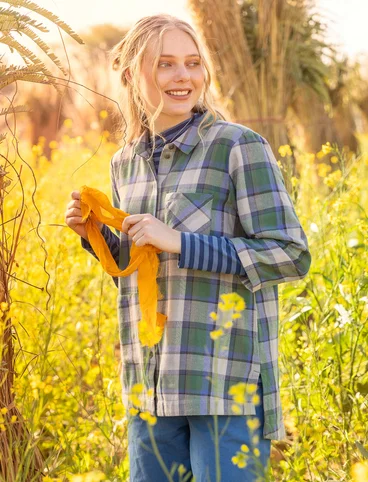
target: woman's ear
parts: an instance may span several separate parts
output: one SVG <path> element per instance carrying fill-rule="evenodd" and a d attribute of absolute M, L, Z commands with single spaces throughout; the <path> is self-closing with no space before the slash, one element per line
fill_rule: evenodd
<path fill-rule="evenodd" d="M 125 76 L 128 82 L 131 83 L 132 79 L 131 74 L 129 68 L 127 68 L 125 72 Z"/>

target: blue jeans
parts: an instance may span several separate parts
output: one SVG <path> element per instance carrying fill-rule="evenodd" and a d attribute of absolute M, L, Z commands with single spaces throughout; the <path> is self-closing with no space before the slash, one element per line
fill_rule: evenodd
<path fill-rule="evenodd" d="M 188 482 L 216 482 L 216 460 L 214 440 L 214 415 L 182 416 L 158 416 L 156 425 L 152 426 L 154 439 L 163 462 L 169 472 L 173 467 L 173 472 L 170 479 L 165 473 L 152 449 L 152 445 L 146 422 L 138 416 L 130 417 L 128 428 L 128 446 L 130 469 L 130 482 L 163 482 L 167 481 L 180 482 L 184 480 Z M 256 415 L 218 415 L 219 455 L 219 462 L 221 475 L 220 482 L 263 482 L 267 480 L 267 467 L 270 461 L 271 440 L 262 438 L 264 420 L 263 401 L 263 388 L 260 380 L 257 391 L 260 396 L 261 403 L 256 406 Z M 247 456 L 247 452 L 241 451 L 241 444 L 248 444 L 250 457 L 246 461 L 246 467 L 240 468 L 232 462 L 232 457 L 241 452 Z M 246 423 L 247 419 L 259 418 L 261 426 L 251 433 Z M 179 478 L 178 467 L 182 463 L 187 471 Z M 252 445 L 252 435 L 259 435 L 258 445 Z M 259 449 L 259 457 L 252 454 L 254 446 Z M 186 475 L 191 471 L 190 478 Z M 221 435 L 223 428 L 225 432 Z"/>

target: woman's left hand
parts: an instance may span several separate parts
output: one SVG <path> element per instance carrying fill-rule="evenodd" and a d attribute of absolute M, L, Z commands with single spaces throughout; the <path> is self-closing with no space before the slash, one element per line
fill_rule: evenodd
<path fill-rule="evenodd" d="M 136 214 L 127 216 L 123 221 L 121 230 L 131 238 L 137 246 L 143 246 L 147 244 L 151 244 L 161 250 L 172 253 L 181 253 L 181 232 L 171 228 L 148 212 L 147 214 Z"/>

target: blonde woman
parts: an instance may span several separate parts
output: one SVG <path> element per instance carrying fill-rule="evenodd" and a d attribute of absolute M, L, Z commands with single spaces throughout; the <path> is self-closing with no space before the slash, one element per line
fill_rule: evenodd
<path fill-rule="evenodd" d="M 129 264 L 129 250 L 133 241 L 139 246 L 151 244 L 162 250 L 157 281 L 164 298 L 158 301 L 158 311 L 168 316 L 162 340 L 152 348 L 142 347 L 138 338 L 137 324 L 140 319 L 136 272 L 128 277 L 113 278 L 118 290 L 117 304 L 121 347 L 123 398 L 129 420 L 128 435 L 131 482 L 147 482 L 178 481 L 183 471 L 198 482 L 216 481 L 216 471 L 224 482 L 262 481 L 269 461 L 271 440 L 282 440 L 285 435 L 279 389 L 278 351 L 278 283 L 301 280 L 308 272 L 311 261 L 307 240 L 284 184 L 282 175 L 268 143 L 263 137 L 245 126 L 226 121 L 214 108 L 209 89 L 211 80 L 208 58 L 194 30 L 188 23 L 168 15 L 155 15 L 140 19 L 111 51 L 113 68 L 119 71 L 125 97 L 126 123 L 121 125 L 123 146 L 114 155 L 110 164 L 113 205 L 129 213 L 117 234 L 101 223 L 100 228 L 120 268 L 124 269 Z M 237 293 L 245 300 L 245 308 L 223 332 L 218 353 L 209 332 L 221 328 L 213 312 L 217 312 L 221 294 Z M 67 224 L 80 235 L 82 246 L 97 258 L 90 245 L 81 218 L 79 192 L 74 191 L 66 213 Z M 155 455 L 147 424 L 139 415 L 129 394 L 136 383 L 142 383 L 140 410 L 156 415 L 158 422 L 152 427 L 160 458 Z M 230 387 L 242 381 L 254 388 L 252 399 L 238 404 L 236 412 Z M 217 451 L 214 442 L 215 433 L 219 436 Z"/>

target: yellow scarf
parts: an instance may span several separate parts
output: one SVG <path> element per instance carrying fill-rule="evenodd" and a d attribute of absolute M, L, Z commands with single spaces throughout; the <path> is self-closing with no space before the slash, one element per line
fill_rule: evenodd
<path fill-rule="evenodd" d="M 122 231 L 122 222 L 129 214 L 112 206 L 107 196 L 99 190 L 83 185 L 80 190 L 81 196 L 81 203 L 82 219 L 86 221 L 85 225 L 88 239 L 104 270 L 113 277 L 128 276 L 138 268 L 138 294 L 142 318 L 138 324 L 139 338 L 142 345 L 151 347 L 161 340 L 167 316 L 157 312 L 157 300 L 163 297 L 158 287 L 156 280 L 159 264 L 158 253 L 163 252 L 151 244 L 137 247 L 133 241 L 130 251 L 130 261 L 125 270 L 120 270 L 115 261 L 109 249 L 103 236 L 95 223 L 97 220 Z"/>

